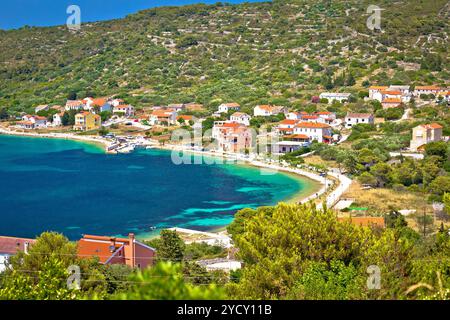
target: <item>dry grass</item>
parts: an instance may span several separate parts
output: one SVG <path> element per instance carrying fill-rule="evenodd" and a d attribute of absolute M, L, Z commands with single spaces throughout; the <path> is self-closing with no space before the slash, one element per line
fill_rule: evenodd
<path fill-rule="evenodd" d="M 314 165 L 322 165 L 328 167 L 338 167 L 338 164 L 334 161 L 327 161 L 320 158 L 322 157 L 315 155 L 310 155 L 312 156 L 305 157 L 304 160 L 305 160 L 305 164 Z"/>
<path fill-rule="evenodd" d="M 420 211 L 426 208 L 428 212 L 432 212 L 432 209 L 423 196 L 408 192 L 401 192 L 390 189 L 381 188 L 365 190 L 361 190 L 361 186 L 358 182 L 354 181 L 347 192 L 343 196 L 343 198 L 349 198 L 354 199 L 355 203 L 362 207 L 368 207 L 370 212 L 387 213 L 392 208 L 399 210 L 406 209 L 414 209 Z"/>

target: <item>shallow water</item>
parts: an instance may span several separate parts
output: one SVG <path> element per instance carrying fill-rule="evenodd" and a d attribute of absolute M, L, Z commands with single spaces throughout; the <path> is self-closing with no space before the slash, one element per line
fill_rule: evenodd
<path fill-rule="evenodd" d="M 272 205 L 309 188 L 311 182 L 282 173 L 263 175 L 259 168 L 229 164 L 176 165 L 172 163 L 169 150 L 140 150 L 125 155 L 108 155 L 96 146 L 75 141 L 52 139 L 8 136 L 0 136 L 0 235 L 33 237 L 47 230 L 62 232 L 71 239 L 77 239 L 83 234 L 112 235 L 125 235 L 131 232 L 141 235 L 147 235 L 151 227 L 163 228 L 176 226 L 201 230 L 209 230 L 229 224 L 235 212 L 246 207 L 255 208 L 262 205 Z"/>

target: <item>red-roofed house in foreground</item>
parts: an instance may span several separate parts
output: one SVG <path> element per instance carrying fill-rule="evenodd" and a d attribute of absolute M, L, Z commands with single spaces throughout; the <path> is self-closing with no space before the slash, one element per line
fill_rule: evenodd
<path fill-rule="evenodd" d="M 415 152 L 416 151 L 423 151 L 426 144 L 442 140 L 442 136 L 443 128 L 440 124 L 434 123 L 429 124 L 422 124 L 412 129 L 412 139 L 410 142 L 410 150 Z"/>
<path fill-rule="evenodd" d="M 128 238 L 122 238 L 102 236 L 84 235 L 83 238 L 78 241 L 78 258 L 91 258 L 98 257 L 100 264 L 121 264 L 130 266 L 132 268 L 138 268 L 143 269 L 153 264 L 155 260 L 156 253 L 156 249 L 146 245 L 136 240 L 134 234 L 130 233 Z"/>
<path fill-rule="evenodd" d="M 30 245 L 34 244 L 36 240 L 32 239 L 1 236 L 0 237 L 0 273 L 4 271 L 7 262 L 10 256 L 16 255 L 19 251 L 27 252 Z"/>

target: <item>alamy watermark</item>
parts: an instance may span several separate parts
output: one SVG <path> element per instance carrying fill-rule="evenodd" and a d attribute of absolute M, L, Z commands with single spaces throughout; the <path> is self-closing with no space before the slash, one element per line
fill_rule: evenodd
<path fill-rule="evenodd" d="M 381 30 L 381 12 L 383 9 L 376 5 L 370 5 L 367 9 L 367 14 L 371 14 L 367 19 L 366 24 L 367 28 L 373 31 L 374 30 Z"/>
<path fill-rule="evenodd" d="M 370 265 L 366 270 L 366 271 L 369 275 L 367 281 L 367 288 L 371 290 L 377 290 L 381 289 L 381 272 L 380 268 L 376 265 Z"/>
<path fill-rule="evenodd" d="M 67 19 L 66 24 L 66 25 L 69 30 L 69 31 L 76 32 L 80 30 L 81 28 L 81 10 L 79 6 L 77 5 L 71 5 L 67 7 L 66 13 L 70 15 Z"/>
<path fill-rule="evenodd" d="M 80 267 L 77 265 L 72 265 L 67 268 L 67 273 L 68 271 L 69 275 L 67 279 L 67 288 L 70 290 L 80 290 L 81 288 L 81 276 Z"/>
<path fill-rule="evenodd" d="M 197 128 L 192 131 L 184 129 L 177 129 L 172 132 L 170 141 L 172 149 L 171 156 L 172 162 L 177 165 L 186 164 L 230 164 L 243 163 L 251 161 L 268 161 L 274 163 L 278 163 L 280 154 L 278 149 L 279 135 L 274 132 L 269 132 L 263 127 L 258 130 L 249 127 L 241 126 L 235 132 L 233 128 L 228 131 L 227 127 L 216 127 L 203 132 L 201 128 Z M 272 170 L 262 169 L 260 174 L 267 175 L 271 175 L 276 173 L 277 168 L 274 164 Z"/>

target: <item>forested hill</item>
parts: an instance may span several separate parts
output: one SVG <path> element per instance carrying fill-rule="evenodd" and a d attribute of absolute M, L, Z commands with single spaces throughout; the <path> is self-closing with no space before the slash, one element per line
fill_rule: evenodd
<path fill-rule="evenodd" d="M 448 41 L 450 4 L 445 0 L 420 0 L 376 1 L 382 9 L 381 31 L 371 31 L 366 27 L 367 7 L 374 1 L 358 0 L 275 0 L 271 2 L 230 5 L 222 4 L 156 8 L 139 12 L 120 20 L 83 24 L 79 32 L 73 33 L 64 26 L 41 28 L 27 27 L 10 31 L 0 31 L 0 107 L 5 106 L 10 110 L 26 110 L 38 104 L 63 103 L 70 92 L 77 92 L 79 97 L 117 94 L 126 98 L 137 107 L 158 104 L 196 101 L 212 108 L 222 101 L 236 101 L 244 105 L 253 105 L 257 103 L 298 104 L 319 90 L 358 91 L 370 84 L 389 84 L 394 83 L 447 85 L 449 77 Z"/>

